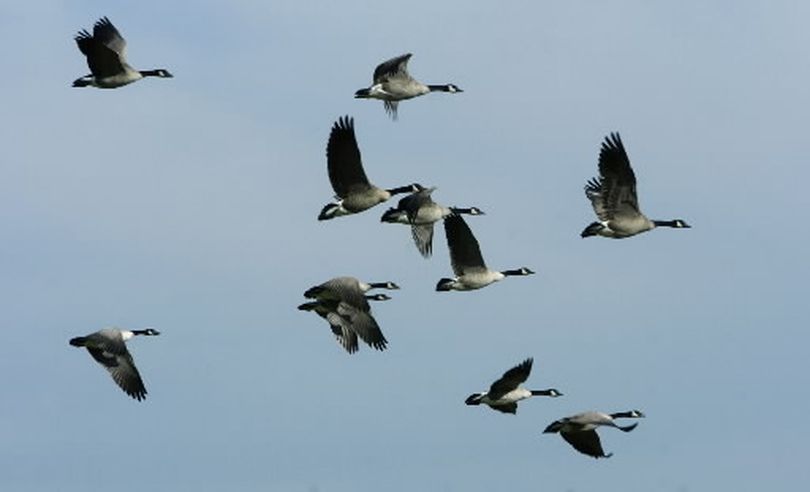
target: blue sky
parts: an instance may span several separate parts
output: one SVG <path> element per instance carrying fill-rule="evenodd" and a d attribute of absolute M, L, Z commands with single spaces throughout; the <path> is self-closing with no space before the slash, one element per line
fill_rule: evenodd
<path fill-rule="evenodd" d="M 810 101 L 806 2 L 509 2 L 410 2 L 394 6 L 359 2 L 150 2 L 7 2 L 0 6 L 0 45 L 3 49 L 0 179 L 0 323 L 5 337 L 0 347 L 0 489 L 17 491 L 160 490 L 236 491 L 491 490 L 627 491 L 794 490 L 809 479 L 803 437 L 808 435 L 806 378 L 808 243 L 807 109 Z M 382 187 L 417 182 L 438 186 L 434 198 L 449 205 L 481 207 L 488 215 L 468 219 L 489 265 L 499 269 L 527 266 L 539 273 L 468 293 L 436 293 L 435 282 L 451 272 L 441 230 L 430 261 L 419 258 L 406 227 L 378 223 L 385 207 L 320 224 L 314 217 L 333 194 L 326 176 L 325 146 L 331 124 L 343 114 L 353 115 L 367 174 Z M 595 173 L 599 144 L 610 131 L 620 131 L 636 172 L 641 206 L 654 219 L 684 218 L 692 230 L 663 229 L 622 241 L 577 236 L 594 217 L 581 187 Z M 391 345 L 383 354 L 365 347 L 352 357 L 343 352 L 319 318 L 296 310 L 305 288 L 342 273 L 373 281 L 393 280 L 403 288 L 373 310 Z M 70 88 L 72 80 L 88 72 L 71 36 L 106 14 L 129 41 L 129 61 L 138 68 L 168 68 L 175 79 L 150 79 L 113 91 Z M 129 343 L 150 395 L 142 404 L 127 398 L 87 353 L 68 346 L 67 339 L 110 325 L 159 328 L 163 335 Z M 400 104 L 400 121 L 390 122 L 379 102 L 352 99 L 380 61 L 411 51 L 410 73 L 427 83 L 456 83 L 465 93 L 431 95 Z M 551 420 L 584 410 L 620 411 L 633 408 L 648 413 L 634 433 L 601 432 L 610 460 L 591 460 L 542 430 Z M 565 397 L 524 401 L 516 417 L 464 405 L 464 399 L 528 356 L 536 358 L 529 387 L 560 389 Z"/>

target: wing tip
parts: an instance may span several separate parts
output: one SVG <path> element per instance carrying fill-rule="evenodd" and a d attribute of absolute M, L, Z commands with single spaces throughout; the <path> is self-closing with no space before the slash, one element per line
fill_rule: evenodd
<path fill-rule="evenodd" d="M 354 131 L 354 118 L 349 115 L 339 116 L 333 125 L 333 131 L 338 131 L 342 130 L 347 131 Z"/>
<path fill-rule="evenodd" d="M 619 131 L 615 131 L 609 133 L 604 139 L 601 146 L 601 153 L 618 151 L 625 152 L 622 140 Z"/>

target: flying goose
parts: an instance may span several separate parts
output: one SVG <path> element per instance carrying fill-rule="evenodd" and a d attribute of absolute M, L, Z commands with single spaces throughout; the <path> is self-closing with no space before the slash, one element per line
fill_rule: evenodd
<path fill-rule="evenodd" d="M 370 307 L 366 293 L 372 289 L 381 289 L 398 290 L 399 286 L 392 282 L 365 283 L 354 277 L 344 276 L 331 279 L 319 285 L 310 288 L 303 294 L 306 298 L 315 299 L 320 303 L 327 303 L 324 307 L 335 313 L 348 323 L 354 333 L 375 349 L 382 350 L 386 349 L 387 342 L 379 326 L 370 313 Z M 331 319 L 327 318 L 331 325 L 340 321 L 332 315 Z"/>
<path fill-rule="evenodd" d="M 599 177 L 589 180 L 585 187 L 585 192 L 599 220 L 588 225 L 581 233 L 582 238 L 597 235 L 612 238 L 626 238 L 661 226 L 677 228 L 689 228 L 690 226 L 680 219 L 665 221 L 648 219 L 640 210 L 636 190 L 636 179 L 621 139 L 618 133 L 611 133 L 602 144 L 599 159 Z"/>
<path fill-rule="evenodd" d="M 370 290 L 377 289 L 400 290 L 399 286 L 392 281 L 366 283 L 354 277 L 348 276 L 336 277 L 316 286 L 309 288 L 304 294 L 305 298 L 324 300 L 344 300 L 358 307 L 364 307 L 368 306 L 364 294 Z"/>
<path fill-rule="evenodd" d="M 329 178 L 336 195 L 337 201 L 324 206 L 317 220 L 326 220 L 345 215 L 361 212 L 389 199 L 392 195 L 411 192 L 421 189 L 420 185 L 416 184 L 390 189 L 381 189 L 370 183 L 363 169 L 360 153 L 355 136 L 353 119 L 347 116 L 338 119 L 332 127 L 327 147 L 327 163 Z"/>
<path fill-rule="evenodd" d="M 434 223 L 452 214 L 482 215 L 485 213 L 476 207 L 464 208 L 442 206 L 432 200 L 431 195 L 436 187 L 422 189 L 400 199 L 396 208 L 390 208 L 381 217 L 381 222 L 406 224 L 411 226 L 412 236 L 416 246 L 423 257 L 428 258 L 432 253 L 432 244 L 434 229 Z"/>
<path fill-rule="evenodd" d="M 158 336 L 159 332 L 151 328 L 140 330 L 122 330 L 114 328 L 106 328 L 83 337 L 74 337 L 69 341 L 70 345 L 78 347 L 85 347 L 93 358 L 108 370 L 116 384 L 130 396 L 140 401 L 145 399 L 147 392 L 141 377 L 127 348 L 125 342 L 135 336 Z"/>
<path fill-rule="evenodd" d="M 537 390 L 528 390 L 519 386 L 526 381 L 532 369 L 533 359 L 529 358 L 518 365 L 505 372 L 502 377 L 493 383 L 488 392 L 474 393 L 465 400 L 466 405 L 476 405 L 485 404 L 494 410 L 505 413 L 516 414 L 518 401 L 535 396 L 543 396 L 558 397 L 563 395 L 557 389 Z"/>
<path fill-rule="evenodd" d="M 80 31 L 74 38 L 80 50 L 86 57 L 91 73 L 73 81 L 73 87 L 82 87 L 91 86 L 101 88 L 115 88 L 123 86 L 149 76 L 165 78 L 170 78 L 174 76 L 165 69 L 159 69 L 140 71 L 133 69 L 126 61 L 125 54 L 126 42 L 119 32 L 107 17 L 103 17 L 95 23 L 92 36 L 85 30 Z"/>
<path fill-rule="evenodd" d="M 455 93 L 464 92 L 454 84 L 434 85 L 426 85 L 414 79 L 407 71 L 407 65 L 412 53 L 408 53 L 383 62 L 376 67 L 373 77 L 373 84 L 369 87 L 356 91 L 355 98 L 367 98 L 384 100 L 385 111 L 396 121 L 398 101 L 409 99 L 432 92 L 442 92 Z"/>
<path fill-rule="evenodd" d="M 613 420 L 617 418 L 641 418 L 646 416 L 640 411 L 631 409 L 631 411 L 608 414 L 600 412 L 590 411 L 563 418 L 552 423 L 542 432 L 547 433 L 559 433 L 572 447 L 581 453 L 597 458 L 609 458 L 613 453 L 605 454 L 601 445 L 600 439 L 596 431 L 599 426 L 615 427 L 625 432 L 630 432 L 638 425 L 637 423 L 627 426 L 619 426 Z"/>
<path fill-rule="evenodd" d="M 332 331 L 340 345 L 349 353 L 355 353 L 358 349 L 358 333 L 371 346 L 383 351 L 387 342 L 381 332 L 373 317 L 368 313 L 353 307 L 345 302 L 334 300 L 317 300 L 301 304 L 297 309 L 305 311 L 313 311 L 328 322 Z M 385 294 L 380 293 L 373 295 L 365 295 L 367 300 L 381 301 L 392 299 Z"/>
<path fill-rule="evenodd" d="M 457 278 L 441 278 L 437 284 L 436 291 L 443 291 L 457 290 L 461 291 L 479 289 L 508 276 L 524 276 L 536 273 L 525 267 L 513 270 L 495 271 L 486 267 L 477 241 L 469 227 L 460 215 L 451 215 L 444 219 L 444 226 L 451 259 L 451 266 Z"/>

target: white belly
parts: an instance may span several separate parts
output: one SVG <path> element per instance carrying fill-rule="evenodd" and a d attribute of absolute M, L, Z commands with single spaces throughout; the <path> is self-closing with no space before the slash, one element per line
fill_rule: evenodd
<path fill-rule="evenodd" d="M 479 289 L 504 278 L 503 274 L 496 271 L 487 270 L 480 272 L 473 272 L 465 274 L 457 279 L 459 287 L 457 290 L 472 290 Z"/>

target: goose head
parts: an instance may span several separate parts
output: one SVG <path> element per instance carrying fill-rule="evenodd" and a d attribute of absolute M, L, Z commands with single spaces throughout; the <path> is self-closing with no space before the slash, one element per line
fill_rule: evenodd
<path fill-rule="evenodd" d="M 543 432 L 544 433 L 556 433 L 560 431 L 564 426 L 565 422 L 562 420 L 557 420 L 548 425 Z"/>
<path fill-rule="evenodd" d="M 133 335 L 154 336 L 160 335 L 160 332 L 152 328 L 146 328 L 142 330 L 132 330 Z"/>
<path fill-rule="evenodd" d="M 391 297 L 383 293 L 379 293 L 377 294 L 365 296 L 369 300 L 380 301 L 391 300 Z"/>
<path fill-rule="evenodd" d="M 154 70 L 150 70 L 140 71 L 140 74 L 145 77 L 150 76 L 165 78 L 173 78 L 173 76 L 168 70 L 164 69 L 156 69 Z"/>
<path fill-rule="evenodd" d="M 399 290 L 400 288 L 396 283 L 389 281 L 384 282 L 371 283 L 368 285 L 372 288 L 384 289 L 393 290 Z"/>
<path fill-rule="evenodd" d="M 455 279 L 449 278 L 441 278 L 438 282 L 436 287 L 436 291 L 451 291 L 457 282 Z"/>

